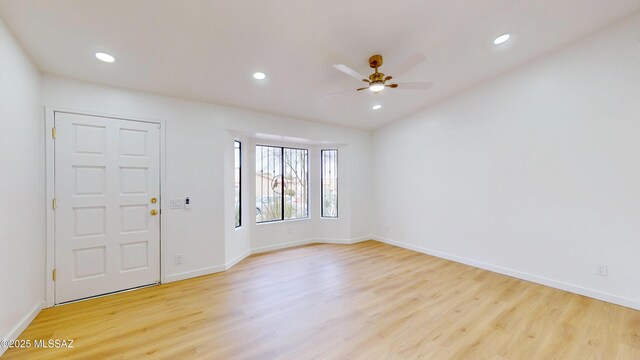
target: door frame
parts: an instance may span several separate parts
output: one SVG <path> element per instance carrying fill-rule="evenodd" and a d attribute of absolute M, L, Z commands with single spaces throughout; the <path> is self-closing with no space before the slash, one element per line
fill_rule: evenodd
<path fill-rule="evenodd" d="M 45 272 L 45 307 L 47 308 L 55 306 L 55 283 L 52 277 L 52 273 L 55 266 L 55 213 L 52 202 L 55 195 L 55 144 L 52 135 L 52 129 L 55 123 L 55 116 L 57 112 L 100 117 L 108 119 L 132 121 L 158 124 L 160 128 L 160 237 L 160 267 L 160 283 L 165 282 L 165 257 L 167 253 L 162 238 L 164 231 L 165 223 L 162 219 L 164 204 L 162 200 L 166 198 L 166 155 L 165 151 L 166 135 L 166 121 L 161 119 L 146 119 L 127 115 L 100 113 L 93 111 L 44 106 L 45 128 L 45 163 L 46 189 L 45 194 L 46 222 L 46 249 Z"/>

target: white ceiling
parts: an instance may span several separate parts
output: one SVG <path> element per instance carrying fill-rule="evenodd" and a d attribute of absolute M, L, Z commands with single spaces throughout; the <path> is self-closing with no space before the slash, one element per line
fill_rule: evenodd
<path fill-rule="evenodd" d="M 0 0 L 0 14 L 43 72 L 59 76 L 167 95 L 370 129 L 400 118 L 453 94 L 640 10 L 640 0 L 333 0 L 314 1 L 294 0 L 187 0 Z M 368 57 L 379 52 L 386 59 L 381 71 L 393 75 L 393 68 L 414 52 L 426 53 L 428 60 L 396 81 L 432 81 L 436 84 L 430 91 L 388 90 L 378 95 L 364 92 L 325 98 L 323 94 L 362 86 L 360 82 L 333 69 L 331 64 L 344 63 L 363 73 L 368 73 Z M 98 62 L 93 55 L 98 51 L 110 53 L 118 59 L 112 64 Z M 501 46 L 492 45 L 494 37 L 509 32 L 513 40 Z M 252 79 L 254 71 L 264 71 L 269 78 L 262 82 Z M 384 105 L 382 110 L 372 112 L 371 107 L 375 102 Z"/>

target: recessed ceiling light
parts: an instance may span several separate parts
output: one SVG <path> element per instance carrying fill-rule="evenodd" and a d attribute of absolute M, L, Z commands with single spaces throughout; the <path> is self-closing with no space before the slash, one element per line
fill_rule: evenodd
<path fill-rule="evenodd" d="M 510 39 L 511 35 L 509 34 L 503 34 L 495 39 L 494 42 L 495 45 L 499 45 L 503 43 L 504 43 Z"/>
<path fill-rule="evenodd" d="M 99 52 L 95 54 L 95 57 L 100 60 L 106 62 L 111 63 L 115 61 L 115 58 L 112 56 L 108 54 L 100 52 Z"/>
<path fill-rule="evenodd" d="M 374 110 L 378 110 L 382 108 L 382 105 L 378 104 L 375 105 L 371 108 Z"/>
<path fill-rule="evenodd" d="M 253 74 L 253 77 L 258 80 L 262 80 L 266 78 L 266 75 L 264 73 L 260 72 L 257 72 Z"/>

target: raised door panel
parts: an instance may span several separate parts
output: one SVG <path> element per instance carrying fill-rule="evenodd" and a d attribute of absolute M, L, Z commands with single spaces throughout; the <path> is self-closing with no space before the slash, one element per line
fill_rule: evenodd
<path fill-rule="evenodd" d="M 56 303 L 60 303 L 155 283 L 160 279 L 160 226 L 159 215 L 151 216 L 151 210 L 159 210 L 159 202 L 154 204 L 149 200 L 153 197 L 160 198 L 160 173 L 159 124 L 66 113 L 55 113 L 55 124 L 57 132 L 55 143 L 55 192 L 58 206 L 55 212 L 55 264 L 57 271 L 55 294 Z"/>

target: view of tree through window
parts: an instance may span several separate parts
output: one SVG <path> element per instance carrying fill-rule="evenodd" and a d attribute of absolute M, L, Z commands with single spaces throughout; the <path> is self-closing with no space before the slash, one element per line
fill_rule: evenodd
<path fill-rule="evenodd" d="M 235 183 L 235 227 L 241 227 L 241 144 L 239 141 L 235 141 L 234 150 L 234 154 L 235 180 L 234 185 Z"/>
<path fill-rule="evenodd" d="M 284 200 L 285 204 L 284 209 L 284 218 L 289 219 L 304 218 L 308 217 L 308 208 L 307 203 L 308 199 L 307 180 L 307 161 L 308 151 L 303 149 L 294 149 L 284 148 Z"/>
<path fill-rule="evenodd" d="M 308 150 L 279 147 L 256 145 L 256 223 L 289 219 L 308 218 Z"/>
<path fill-rule="evenodd" d="M 325 217 L 338 218 L 338 195 L 337 150 L 321 150 L 321 191 L 322 207 L 321 216 Z"/>

